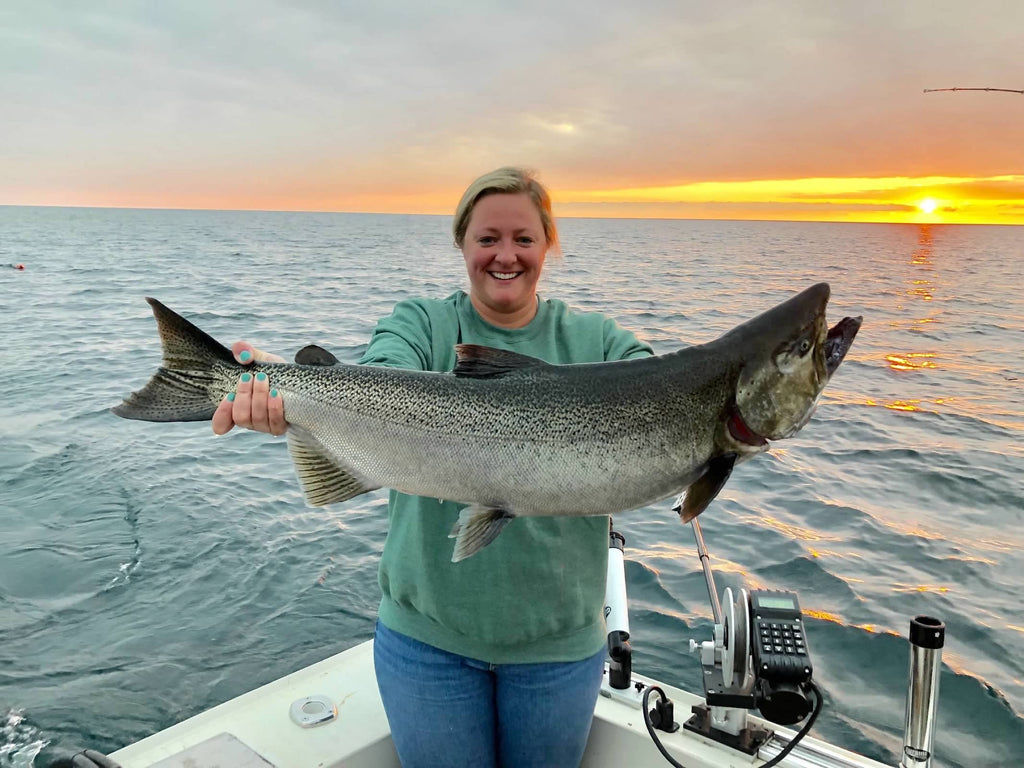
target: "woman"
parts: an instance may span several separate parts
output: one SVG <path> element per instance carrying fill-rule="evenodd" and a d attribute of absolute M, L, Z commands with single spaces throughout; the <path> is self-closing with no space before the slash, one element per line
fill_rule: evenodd
<path fill-rule="evenodd" d="M 449 534 L 462 505 L 390 491 L 388 533 L 380 565 L 381 602 L 374 647 L 377 680 L 399 756 L 404 766 L 572 766 L 581 761 L 601 681 L 605 648 L 603 609 L 607 556 L 608 517 L 558 518 L 517 518 L 492 545 L 464 561 L 452 564 Z M 453 227 L 455 243 L 462 251 L 470 283 L 469 294 L 459 291 L 444 299 L 403 300 L 377 327 L 360 363 L 445 372 L 454 368 L 456 343 L 470 343 L 512 350 L 561 365 L 648 356 L 652 350 L 603 314 L 571 311 L 562 301 L 539 298 L 536 291 L 548 251 L 559 244 L 548 193 L 527 171 L 504 167 L 477 179 L 466 190 L 456 210 Z M 220 435 L 237 425 L 281 435 L 287 427 L 283 402 L 268 380 L 246 374 L 213 417 L 213 430 Z M 240 362 L 275 358 L 239 341 L 233 351 Z"/>

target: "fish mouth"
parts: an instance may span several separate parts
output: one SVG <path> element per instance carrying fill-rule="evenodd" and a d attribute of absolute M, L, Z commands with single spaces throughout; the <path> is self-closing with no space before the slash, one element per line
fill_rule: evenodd
<path fill-rule="evenodd" d="M 829 330 L 826 337 L 824 348 L 826 370 L 830 378 L 847 354 L 862 323 L 862 316 L 855 317 L 845 317 Z"/>

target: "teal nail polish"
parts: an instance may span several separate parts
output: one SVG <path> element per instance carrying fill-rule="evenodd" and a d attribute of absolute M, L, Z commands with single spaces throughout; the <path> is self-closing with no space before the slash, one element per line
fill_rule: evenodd
<path fill-rule="evenodd" d="M 278 396 L 278 392 L 275 388 L 270 391 L 270 396 L 271 398 L 275 398 Z"/>
<path fill-rule="evenodd" d="M 231 392 L 227 394 L 227 400 L 231 402 L 235 401 L 236 394 L 233 392 Z"/>
<path fill-rule="evenodd" d="M 244 383 L 248 383 L 251 379 L 252 378 L 251 374 L 247 373 L 243 373 L 241 376 L 241 381 Z"/>
<path fill-rule="evenodd" d="M 261 382 L 266 380 L 267 378 L 266 374 L 262 372 L 260 372 L 256 374 L 256 379 Z"/>
<path fill-rule="evenodd" d="M 252 354 L 249 350 L 244 350 L 239 354 L 239 358 L 243 363 L 247 363 L 252 358 Z"/>

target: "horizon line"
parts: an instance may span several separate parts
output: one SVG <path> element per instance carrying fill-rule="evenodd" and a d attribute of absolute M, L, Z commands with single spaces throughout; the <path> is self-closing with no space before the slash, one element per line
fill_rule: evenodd
<path fill-rule="evenodd" d="M 669 216 L 634 216 L 556 215 L 556 220 L 577 219 L 581 220 L 672 221 L 711 221 L 812 224 L 875 224 L 903 226 L 1024 226 L 1024 223 L 1004 222 L 963 222 L 879 221 L 848 219 L 809 219 L 709 217 Z M 138 206 L 0 203 L 0 208 L 34 208 L 88 210 L 191 212 L 242 213 L 288 213 L 311 214 L 402 216 L 423 216 L 451 218 L 454 214 L 446 214 L 415 212 L 322 210 L 304 209 L 224 208 Z"/>

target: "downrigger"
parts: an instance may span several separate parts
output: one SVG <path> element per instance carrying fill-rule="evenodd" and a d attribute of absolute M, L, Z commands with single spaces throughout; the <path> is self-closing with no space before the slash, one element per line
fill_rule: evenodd
<path fill-rule="evenodd" d="M 720 602 L 700 527 L 695 519 L 691 521 L 714 615 L 713 639 L 701 642 L 690 640 L 690 651 L 699 655 L 706 703 L 692 706 L 692 715 L 682 724 L 683 728 L 752 757 L 773 738 L 773 730 L 748 720 L 749 710 L 756 710 L 769 722 L 788 727 L 803 722 L 799 731 L 763 768 L 778 764 L 806 735 L 820 712 L 823 699 L 812 679 L 813 669 L 798 596 L 792 591 L 725 589 Z M 657 732 L 671 733 L 678 730 L 673 704 L 658 686 L 633 683 L 623 555 L 624 538 L 612 529 L 610 539 L 606 614 L 609 648 L 609 687 L 630 694 L 642 692 L 642 710 L 648 730 L 657 747 L 671 764 L 678 765 L 662 744 Z"/>

